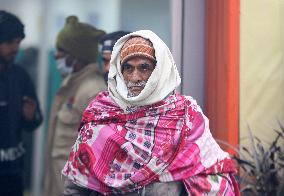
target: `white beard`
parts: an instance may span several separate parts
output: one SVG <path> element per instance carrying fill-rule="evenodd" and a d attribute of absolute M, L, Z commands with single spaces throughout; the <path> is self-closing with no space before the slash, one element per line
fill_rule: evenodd
<path fill-rule="evenodd" d="M 128 92 L 127 96 L 128 98 L 138 96 L 134 94 L 135 93 L 130 92 L 129 88 L 134 87 L 134 86 L 137 87 L 143 87 L 143 90 L 147 82 L 146 81 L 142 81 L 137 83 L 130 82 L 129 81 L 126 85 L 128 89 Z"/>

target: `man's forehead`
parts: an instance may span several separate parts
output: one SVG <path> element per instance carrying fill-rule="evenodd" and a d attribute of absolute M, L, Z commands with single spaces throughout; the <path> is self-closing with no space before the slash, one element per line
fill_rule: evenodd
<path fill-rule="evenodd" d="M 105 51 L 102 51 L 103 55 L 111 55 L 111 51 L 107 50 L 103 50 Z"/>
<path fill-rule="evenodd" d="M 143 56 L 139 57 L 141 56 L 136 56 L 131 58 L 121 65 L 122 67 L 124 64 L 135 65 L 141 65 L 146 63 L 147 64 L 155 65 L 155 61 L 154 63 L 153 60 Z"/>

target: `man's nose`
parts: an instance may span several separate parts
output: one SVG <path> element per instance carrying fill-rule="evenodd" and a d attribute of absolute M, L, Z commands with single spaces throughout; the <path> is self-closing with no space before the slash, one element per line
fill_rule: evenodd
<path fill-rule="evenodd" d="M 142 81 L 143 76 L 142 75 L 139 71 L 138 69 L 135 69 L 132 74 L 131 80 L 133 81 L 131 82 L 137 82 Z"/>

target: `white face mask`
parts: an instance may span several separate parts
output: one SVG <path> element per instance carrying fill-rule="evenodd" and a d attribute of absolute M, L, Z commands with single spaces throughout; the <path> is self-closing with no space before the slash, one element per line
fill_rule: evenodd
<path fill-rule="evenodd" d="M 66 57 L 58 59 L 56 61 L 57 68 L 59 71 L 62 77 L 65 77 L 73 72 L 73 66 L 67 66 L 66 61 Z"/>

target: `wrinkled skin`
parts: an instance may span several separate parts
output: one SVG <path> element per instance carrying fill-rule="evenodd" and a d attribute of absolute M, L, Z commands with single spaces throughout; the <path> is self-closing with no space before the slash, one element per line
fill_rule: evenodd
<path fill-rule="evenodd" d="M 144 88 L 155 67 L 155 63 L 151 60 L 147 58 L 143 57 L 134 57 L 126 61 L 122 66 L 122 72 L 128 91 L 129 97 L 138 96 Z"/>

